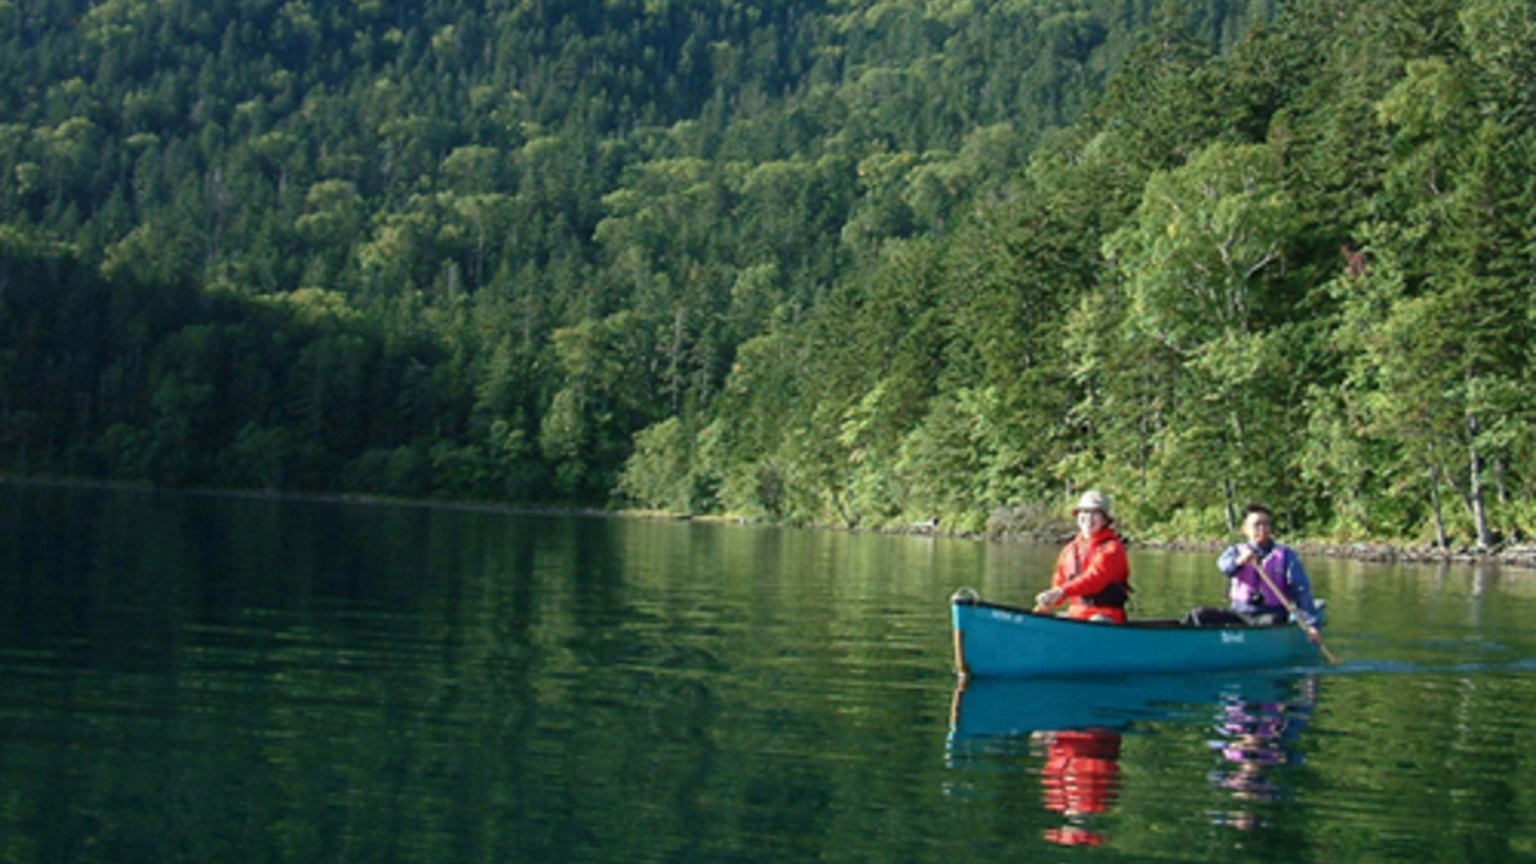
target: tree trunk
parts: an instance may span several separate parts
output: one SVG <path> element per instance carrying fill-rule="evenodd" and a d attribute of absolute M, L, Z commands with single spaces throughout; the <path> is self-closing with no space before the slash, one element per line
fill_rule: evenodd
<path fill-rule="evenodd" d="M 1234 483 L 1229 475 L 1225 480 L 1225 504 L 1227 524 L 1229 533 L 1236 533 L 1238 525 L 1235 502 L 1235 492 Z"/>
<path fill-rule="evenodd" d="M 673 332 L 671 341 L 668 347 L 668 361 L 667 378 L 671 393 L 672 410 L 674 414 L 680 413 L 681 403 L 684 387 L 682 381 L 682 358 L 687 312 L 686 306 L 680 304 L 674 311 Z"/>
<path fill-rule="evenodd" d="M 1430 490 L 1435 524 L 1437 545 L 1444 551 L 1449 548 L 1440 494 L 1440 472 L 1438 464 L 1430 464 Z"/>
<path fill-rule="evenodd" d="M 1226 516 L 1229 533 L 1235 533 L 1240 526 L 1236 491 L 1240 477 L 1238 473 L 1242 467 L 1240 462 L 1241 456 L 1245 451 L 1244 428 L 1237 411 L 1233 409 L 1228 413 L 1234 440 L 1229 444 L 1228 473 L 1224 479 Z M 1231 454 L 1239 454 L 1237 464 L 1233 464 Z M 1250 476 L 1248 484 L 1250 488 L 1254 485 Z"/>
<path fill-rule="evenodd" d="M 1478 548 L 1484 550 L 1491 548 L 1493 544 L 1493 535 L 1489 524 L 1483 485 L 1483 458 L 1476 444 L 1478 429 L 1478 421 L 1475 413 L 1467 412 L 1467 423 L 1469 442 L 1469 503 L 1476 528 Z"/>

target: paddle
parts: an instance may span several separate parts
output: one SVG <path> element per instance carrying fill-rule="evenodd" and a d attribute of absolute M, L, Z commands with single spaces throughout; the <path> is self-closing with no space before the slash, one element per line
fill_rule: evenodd
<path fill-rule="evenodd" d="M 1299 613 L 1295 605 L 1286 592 L 1279 589 L 1263 566 L 1263 561 L 1259 559 L 1255 549 L 1255 558 L 1252 565 L 1266 585 L 1281 602 L 1293 620 L 1301 627 L 1308 637 L 1320 650 L 1325 659 L 1331 664 L 1338 665 L 1340 661 L 1332 654 L 1323 642 L 1321 635 L 1316 627 L 1308 623 Z"/>

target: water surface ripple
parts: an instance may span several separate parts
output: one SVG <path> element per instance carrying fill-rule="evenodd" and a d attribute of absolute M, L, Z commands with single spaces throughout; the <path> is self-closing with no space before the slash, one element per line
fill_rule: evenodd
<path fill-rule="evenodd" d="M 1319 592 L 1330 599 L 1329 645 L 1345 662 L 1329 667 L 1089 681 L 975 681 L 961 687 L 952 674 L 946 598 L 963 584 L 999 600 L 1022 602 L 1043 584 L 1054 550 L 926 538 L 0 484 L 0 687 L 0 860 L 17 864 L 51 861 L 871 861 L 1069 860 L 1068 855 L 1127 861 L 1536 861 L 1536 789 L 1522 768 L 1536 764 L 1536 576 L 1512 571 L 1309 562 Z M 1220 600 L 1223 585 L 1206 556 L 1134 551 L 1138 616 L 1171 615 Z"/>

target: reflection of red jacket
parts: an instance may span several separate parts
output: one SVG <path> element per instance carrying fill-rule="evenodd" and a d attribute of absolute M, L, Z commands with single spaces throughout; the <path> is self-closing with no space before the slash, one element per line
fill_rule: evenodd
<path fill-rule="evenodd" d="M 1095 595 L 1116 584 L 1128 584 L 1130 574 L 1127 554 L 1120 538 L 1111 528 L 1106 527 L 1085 540 L 1080 534 L 1064 547 L 1058 557 L 1053 586 L 1062 589 L 1065 596 L 1072 598 L 1069 614 L 1074 619 L 1085 620 L 1096 615 L 1105 615 L 1117 623 L 1126 623 L 1124 608 L 1092 605 L 1083 598 Z"/>
<path fill-rule="evenodd" d="M 1045 804 L 1048 809 L 1066 815 L 1073 815 L 1106 812 L 1116 800 L 1121 782 L 1121 770 L 1118 762 L 1122 738 L 1119 733 L 1100 730 L 1052 732 L 1042 775 Z"/>

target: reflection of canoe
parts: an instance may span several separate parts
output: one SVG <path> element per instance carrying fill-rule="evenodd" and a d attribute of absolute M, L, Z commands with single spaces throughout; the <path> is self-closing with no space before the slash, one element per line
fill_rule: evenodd
<path fill-rule="evenodd" d="M 1299 627 L 1289 623 L 1265 626 L 1191 627 L 1169 620 L 1146 620 L 1120 625 L 1074 621 L 984 601 L 964 591 L 952 598 L 957 669 L 964 675 L 986 677 L 1120 675 L 1257 668 L 1316 663 L 1320 653 Z"/>
<path fill-rule="evenodd" d="M 1286 703 L 1297 697 L 1297 681 L 1283 677 L 1267 677 L 1250 673 L 1221 673 L 1209 675 L 1102 677 L 1079 680 L 997 678 L 977 679 L 961 683 L 955 692 L 951 713 L 951 741 L 961 741 L 1026 735 L 1033 732 L 1094 729 L 1123 730 L 1136 721 L 1179 720 L 1207 722 L 1227 703 Z"/>

